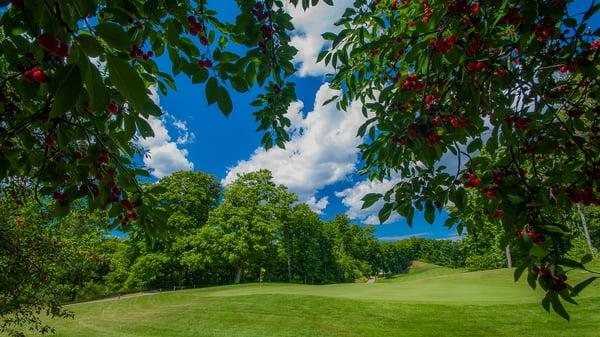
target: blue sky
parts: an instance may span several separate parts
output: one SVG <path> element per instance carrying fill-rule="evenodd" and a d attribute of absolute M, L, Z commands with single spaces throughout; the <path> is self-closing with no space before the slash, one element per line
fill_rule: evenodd
<path fill-rule="evenodd" d="M 144 161 L 147 166 L 159 178 L 176 170 L 187 169 L 198 170 L 212 174 L 224 182 L 230 182 L 238 173 L 264 168 L 272 170 L 276 182 L 285 184 L 325 219 L 329 219 L 340 213 L 347 213 L 355 222 L 374 224 L 379 205 L 366 211 L 360 209 L 362 195 L 371 192 L 384 192 L 400 178 L 391 178 L 383 183 L 369 182 L 355 173 L 361 166 L 356 146 L 361 142 L 355 136 L 357 127 L 363 122 L 357 105 L 350 108 L 348 112 L 336 111 L 332 104 L 324 108 L 321 103 L 335 93 L 327 85 L 324 75 L 328 69 L 314 62 L 319 51 L 326 46 L 320 35 L 326 31 L 334 31 L 333 18 L 339 17 L 352 0 L 337 0 L 335 8 L 322 4 L 306 13 L 300 10 L 290 9 L 297 30 L 291 42 L 300 50 L 296 61 L 299 72 L 292 80 L 296 83 L 298 102 L 293 104 L 288 113 L 293 123 L 292 140 L 285 151 L 277 149 L 266 152 L 260 149 L 260 139 L 262 134 L 255 132 L 257 125 L 252 114 L 254 110 L 249 104 L 261 90 L 255 89 L 243 95 L 231 90 L 234 110 L 229 117 L 223 116 L 215 105 L 208 106 L 205 99 L 203 85 L 194 85 L 184 76 L 176 77 L 177 91 L 159 97 L 161 106 L 166 114 L 161 120 L 152 120 L 151 124 L 157 132 L 155 138 L 143 140 L 142 144 L 152 155 Z M 376 235 L 383 240 L 395 240 L 410 236 L 437 238 L 451 238 L 456 236 L 455 230 L 442 227 L 447 214 L 441 213 L 434 225 L 427 225 L 422 215 L 416 216 L 413 228 L 409 228 L 403 218 L 394 215 L 390 223 L 376 226 Z M 221 15 L 222 20 L 231 20 L 236 16 L 234 0 L 225 0 L 211 3 Z M 156 59 L 161 69 L 171 71 L 168 59 L 163 57 Z M 588 1 L 575 1 L 574 10 L 586 8 Z"/>

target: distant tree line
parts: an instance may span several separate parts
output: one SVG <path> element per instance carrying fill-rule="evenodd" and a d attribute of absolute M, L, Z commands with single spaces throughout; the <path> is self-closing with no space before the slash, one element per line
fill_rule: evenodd
<path fill-rule="evenodd" d="M 468 231 L 460 240 L 439 240 L 414 237 L 394 242 L 381 242 L 374 235 L 375 226 L 354 225 L 346 215 L 338 215 L 331 220 L 323 220 L 284 186 L 275 184 L 269 171 L 264 170 L 245 174 L 224 189 L 215 177 L 201 172 L 177 172 L 145 187 L 158 191 L 158 211 L 166 213 L 163 235 L 147 237 L 141 228 L 129 228 L 127 237 L 118 232 L 120 222 L 109 222 L 110 210 L 90 210 L 84 202 L 74 206 L 69 214 L 61 218 L 53 216 L 51 201 L 45 200 L 49 207 L 40 207 L 29 181 L 11 181 L 4 185 L 0 195 L 0 267 L 4 272 L 0 276 L 0 315 L 9 327 L 11 314 L 18 312 L 31 319 L 28 324 L 43 326 L 33 313 L 48 308 L 58 316 L 70 315 L 61 309 L 62 303 L 86 300 L 123 292 L 154 289 L 168 290 L 245 282 L 286 282 L 312 284 L 351 282 L 369 277 L 403 273 L 415 259 L 452 268 L 466 268 L 470 270 L 492 269 L 507 266 L 505 246 L 494 223 L 477 226 L 478 231 Z M 586 209 L 587 222 L 596 250 L 600 244 L 600 215 L 597 209 Z M 574 240 L 573 254 L 586 254 L 585 240 Z M 580 237 L 578 227 L 574 226 L 574 236 Z M 520 254 L 516 246 L 512 254 Z"/>

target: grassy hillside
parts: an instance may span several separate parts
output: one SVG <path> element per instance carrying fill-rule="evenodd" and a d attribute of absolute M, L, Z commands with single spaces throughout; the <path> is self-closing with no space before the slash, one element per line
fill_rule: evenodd
<path fill-rule="evenodd" d="M 466 272 L 416 262 L 407 274 L 373 284 L 342 284 L 319 286 L 275 284 L 229 286 L 180 291 L 120 300 L 79 304 L 70 307 L 76 314 L 75 320 L 56 320 L 57 336 L 114 336 L 118 337 L 149 336 L 396 336 L 597 336 L 600 329 L 600 284 L 591 285 L 580 300 L 581 306 L 568 306 L 572 316 L 572 323 L 567 323 L 554 314 L 547 314 L 539 304 L 542 293 L 533 291 L 524 283 L 513 283 L 511 270 L 498 270 L 481 272 Z M 573 277 L 580 279 L 587 275 L 579 273 Z M 593 269 L 600 269 L 597 261 Z"/>

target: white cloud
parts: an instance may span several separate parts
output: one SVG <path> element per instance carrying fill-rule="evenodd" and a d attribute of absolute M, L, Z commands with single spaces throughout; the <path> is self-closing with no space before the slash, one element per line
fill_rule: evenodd
<path fill-rule="evenodd" d="M 319 53 L 327 43 L 320 35 L 326 32 L 339 32 L 341 28 L 334 25 L 334 22 L 340 19 L 345 9 L 352 6 L 353 0 L 335 0 L 333 6 L 329 6 L 322 1 L 316 6 L 304 11 L 301 6 L 295 7 L 289 3 L 286 7 L 289 13 L 292 17 L 292 23 L 294 23 L 296 35 L 292 36 L 291 45 L 297 48 L 298 52 L 294 61 L 301 64 L 298 75 L 302 77 L 307 76 L 319 76 L 331 71 L 331 67 L 327 67 L 322 63 L 317 64 L 316 60 Z"/>
<path fill-rule="evenodd" d="M 346 112 L 338 110 L 333 103 L 323 106 L 323 102 L 339 92 L 330 88 L 326 83 L 319 88 L 316 96 L 314 109 L 303 117 L 302 112 L 303 104 L 299 102 L 292 104 L 287 115 L 293 123 L 291 130 L 291 139 L 286 145 L 286 149 L 276 148 L 266 151 L 261 147 L 256 149 L 249 159 L 238 162 L 236 166 L 229 169 L 223 183 L 228 184 L 235 180 L 238 174 L 263 169 L 269 169 L 273 174 L 274 182 L 288 186 L 289 190 L 298 194 L 301 201 L 306 202 L 316 211 L 321 212 L 328 204 L 328 198 L 317 199 L 315 195 L 321 188 L 346 179 L 349 174 L 355 171 L 356 167 L 358 150 L 357 146 L 361 143 L 361 139 L 356 136 L 356 130 L 365 120 L 359 103 L 352 103 Z"/>
<path fill-rule="evenodd" d="M 170 174 L 176 171 L 193 169 L 193 163 L 187 159 L 188 151 L 177 144 L 186 144 L 193 140 L 194 134 L 189 132 L 185 123 L 176 119 L 165 112 L 162 119 L 152 116 L 147 120 L 154 132 L 154 137 L 144 138 L 138 137 L 137 143 L 147 152 L 143 159 L 145 165 L 155 177 L 160 178 Z M 166 126 L 165 126 L 168 121 L 179 131 L 179 136 L 176 141 L 173 141 Z M 160 106 L 160 99 L 155 87 L 151 89 L 151 98 L 156 104 Z"/>
<path fill-rule="evenodd" d="M 195 140 L 195 134 L 189 130 L 188 126 L 186 121 L 176 119 L 174 116 L 167 114 L 164 116 L 168 117 L 171 124 L 178 132 L 178 136 L 175 143 L 182 145 L 193 143 Z"/>
<path fill-rule="evenodd" d="M 336 192 L 335 195 L 340 198 L 342 202 L 348 209 L 345 214 L 352 219 L 358 220 L 366 224 L 379 224 L 378 214 L 384 204 L 384 200 L 380 200 L 368 208 L 362 209 L 363 202 L 362 199 L 367 193 L 379 193 L 383 194 L 389 190 L 402 179 L 397 175 L 396 175 L 390 178 L 379 181 L 376 180 L 372 181 L 367 180 L 358 182 L 353 186 L 345 190 Z M 391 223 L 397 221 L 402 217 L 393 211 L 391 217 L 384 223 Z"/>
<path fill-rule="evenodd" d="M 327 206 L 329 204 L 328 197 L 326 196 L 318 200 L 317 200 L 315 196 L 311 196 L 307 201 L 306 199 L 306 204 L 314 211 L 318 214 L 323 214 L 323 211 Z"/>

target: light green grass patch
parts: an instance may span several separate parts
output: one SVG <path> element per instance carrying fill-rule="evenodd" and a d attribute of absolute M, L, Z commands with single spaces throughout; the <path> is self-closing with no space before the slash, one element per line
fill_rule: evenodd
<path fill-rule="evenodd" d="M 112 301 L 79 304 L 70 306 L 76 315 L 75 320 L 55 320 L 51 322 L 57 329 L 57 336 L 82 337 L 111 336 L 121 337 L 178 336 L 437 336 L 535 336 L 543 337 L 568 336 L 600 336 L 600 287 L 597 283 L 589 287 L 580 300 L 581 306 L 568 305 L 573 321 L 568 323 L 554 314 L 548 314 L 540 306 L 542 291 L 532 291 L 523 280 L 517 283 L 513 283 L 513 271 L 507 269 L 479 272 L 468 272 L 418 263 L 407 274 L 373 284 L 341 284 L 317 286 L 281 284 L 251 284 L 179 291 Z M 572 278 L 582 279 L 589 275 L 578 271 Z"/>

